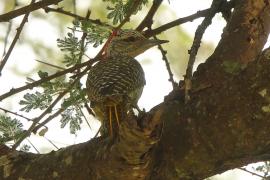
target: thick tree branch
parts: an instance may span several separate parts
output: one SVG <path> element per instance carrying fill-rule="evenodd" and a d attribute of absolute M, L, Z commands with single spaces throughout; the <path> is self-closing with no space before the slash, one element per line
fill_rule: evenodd
<path fill-rule="evenodd" d="M 63 0 L 43 0 L 38 2 L 37 2 L 27 6 L 20 8 L 16 10 L 14 10 L 10 12 L 0 15 L 0 22 L 5 22 L 17 17 L 24 14 L 29 13 L 36 10 L 53 4 L 57 4 Z"/>
<path fill-rule="evenodd" d="M 245 64 L 255 59 L 256 57 L 261 51 L 267 39 L 267 37 L 270 31 L 270 24 L 269 1 L 259 0 L 247 1 L 243 0 L 239 0 L 232 15 L 231 20 L 224 30 L 221 40 L 215 51 L 214 56 L 218 55 L 221 58 L 226 61 L 238 61 L 241 63 Z"/>
<path fill-rule="evenodd" d="M 249 64 L 245 71 L 232 79 L 233 75 L 227 75 L 227 80 L 222 82 L 223 88 L 213 87 L 194 93 L 189 105 L 184 105 L 184 92 L 172 93 L 165 102 L 153 109 L 136 122 L 136 117 L 131 116 L 122 123 L 119 130 L 119 137 L 113 141 L 109 138 L 98 138 L 82 144 L 72 146 L 44 155 L 37 155 L 19 152 L 13 152 L 0 157 L 0 176 L 9 179 L 21 177 L 34 179 L 38 177 L 42 179 L 57 177 L 61 179 L 83 179 L 87 178 L 96 179 L 100 178 L 133 179 L 144 179 L 148 177 L 155 180 L 168 179 L 202 179 L 246 164 L 270 159 L 269 122 L 270 113 L 269 109 L 270 85 L 270 73 L 269 49 L 255 62 Z M 77 171 L 78 165 L 82 171 Z M 36 171 L 42 167 L 43 171 Z M 223 100 L 226 94 L 226 101 Z M 200 82 L 194 81 L 195 84 Z"/>

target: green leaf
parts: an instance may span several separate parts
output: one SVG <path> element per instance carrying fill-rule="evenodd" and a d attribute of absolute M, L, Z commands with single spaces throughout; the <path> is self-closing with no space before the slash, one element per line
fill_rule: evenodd
<path fill-rule="evenodd" d="M 82 114 L 78 107 L 72 106 L 65 110 L 61 115 L 62 117 L 60 121 L 61 123 L 61 128 L 64 128 L 69 122 L 70 128 L 69 126 L 71 135 L 72 134 L 76 134 L 77 131 L 81 129 L 80 125 L 82 122 Z"/>
<path fill-rule="evenodd" d="M 38 108 L 42 110 L 48 107 L 50 104 L 52 100 L 52 96 L 50 94 L 42 93 L 41 93 L 37 91 L 36 92 L 32 94 L 28 93 L 23 96 L 24 100 L 21 100 L 19 103 L 19 104 L 25 106 L 19 110 L 28 112 L 32 110 L 32 109 L 36 109 Z"/>
<path fill-rule="evenodd" d="M 16 141 L 19 138 L 23 131 L 22 127 L 23 127 L 22 123 L 18 120 L 16 119 L 12 119 L 12 118 L 8 116 L 0 115 L 0 143 L 4 143 L 12 140 Z"/>

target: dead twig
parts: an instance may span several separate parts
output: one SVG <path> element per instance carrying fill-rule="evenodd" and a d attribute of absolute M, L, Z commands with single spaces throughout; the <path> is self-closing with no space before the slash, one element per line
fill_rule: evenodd
<path fill-rule="evenodd" d="M 24 17 L 20 25 L 17 29 L 17 32 L 7 52 L 4 57 L 0 63 L 0 77 L 2 72 L 2 71 L 6 63 L 7 62 L 10 55 L 16 43 L 19 38 L 21 32 L 24 26 L 28 19 L 28 17 L 30 13 L 31 12 L 27 12 Z M 36 0 L 32 0 L 30 4 L 30 5 L 34 3 L 35 1 Z"/>
<path fill-rule="evenodd" d="M 147 36 L 148 38 L 161 33 L 169 29 L 184 23 L 193 21 L 194 20 L 201 17 L 207 17 L 211 10 L 211 8 L 207 8 L 209 9 L 202 10 L 197 12 L 197 13 L 181 18 L 177 19 L 173 21 L 163 25 L 155 29 L 149 29 L 144 32 L 146 38 Z M 223 3 L 223 6 L 216 10 L 217 13 L 223 11 L 225 7 L 224 6 L 227 6 L 226 9 L 232 9 L 235 5 L 235 1 L 228 1 L 227 3 Z"/>
<path fill-rule="evenodd" d="M 190 50 L 189 49 L 189 54 L 190 54 L 186 71 L 186 74 L 184 79 L 185 83 L 185 102 L 188 102 L 190 98 L 189 92 L 190 92 L 192 84 L 191 83 L 192 78 L 193 68 L 196 58 L 197 53 L 201 43 L 201 40 L 205 31 L 207 28 L 211 23 L 213 18 L 220 8 L 220 6 L 223 1 L 224 0 L 216 0 L 214 1 L 213 1 L 208 14 L 196 30 L 194 38 L 193 43 Z"/>
<path fill-rule="evenodd" d="M 53 4 L 57 4 L 64 0 L 44 0 L 34 3 L 29 4 L 31 5 L 25 6 L 23 7 L 9 12 L 4 14 L 0 15 L 0 22 L 6 22 L 21 15 L 26 14 L 39 9 Z"/>
<path fill-rule="evenodd" d="M 81 16 L 78 15 L 67 11 L 63 10 L 63 8 L 55 8 L 46 7 L 42 8 L 44 9 L 46 13 L 53 12 L 58 13 L 72 17 L 81 21 L 84 20 L 89 21 L 94 24 L 103 26 L 107 26 L 108 28 L 113 29 L 113 27 L 103 22 L 100 22 L 102 21 L 96 19 L 96 20 L 91 19 L 87 18 L 87 20 L 85 17 Z"/>
<path fill-rule="evenodd" d="M 166 52 L 163 47 L 162 47 L 159 43 L 158 48 L 160 51 L 162 55 L 162 59 L 164 60 L 169 76 L 169 80 L 172 84 L 173 89 L 174 89 L 178 86 L 176 82 L 174 81 L 173 77 L 173 73 L 172 73 L 168 59 L 166 55 L 167 54 L 167 50 Z M 155 39 L 157 40 L 158 39 L 155 35 L 154 38 Z"/>
<path fill-rule="evenodd" d="M 33 120 L 29 118 L 15 112 L 13 112 L 4 108 L 0 107 L 0 110 L 4 111 L 5 113 L 9 113 L 22 118 L 27 119 L 25 120 L 30 121 Z"/>
<path fill-rule="evenodd" d="M 143 20 L 136 29 L 137 31 L 141 31 L 146 27 L 150 28 L 152 26 L 153 22 L 153 17 L 161 4 L 163 0 L 154 0 L 152 5 L 149 11 L 148 12 L 148 13 Z"/>

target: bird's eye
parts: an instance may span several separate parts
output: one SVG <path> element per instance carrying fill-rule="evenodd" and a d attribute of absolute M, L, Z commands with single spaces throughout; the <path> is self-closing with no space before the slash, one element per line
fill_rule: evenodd
<path fill-rule="evenodd" d="M 131 36 L 132 37 L 129 37 L 125 39 L 123 40 L 127 42 L 132 42 L 136 41 L 135 37 Z"/>

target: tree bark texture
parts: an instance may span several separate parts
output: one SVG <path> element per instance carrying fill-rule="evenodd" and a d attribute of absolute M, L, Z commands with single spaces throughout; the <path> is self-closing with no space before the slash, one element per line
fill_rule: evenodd
<path fill-rule="evenodd" d="M 173 91 L 165 98 L 163 103 L 159 104 L 150 111 L 139 117 L 131 115 L 120 125 L 118 138 L 113 140 L 109 137 L 105 138 L 96 138 L 84 143 L 75 145 L 45 154 L 36 154 L 14 151 L 2 151 L 0 158 L 0 176 L 4 179 L 57 179 L 126 180 L 150 179 L 157 180 L 202 179 L 246 164 L 270 159 L 270 80 L 270 49 L 262 50 L 268 36 L 270 27 L 270 13 L 269 0 L 238 0 L 231 18 L 224 30 L 221 40 L 212 56 L 205 63 L 200 65 L 194 75 L 192 83 L 193 87 L 190 102 L 184 103 L 184 90 L 178 89 Z"/>

